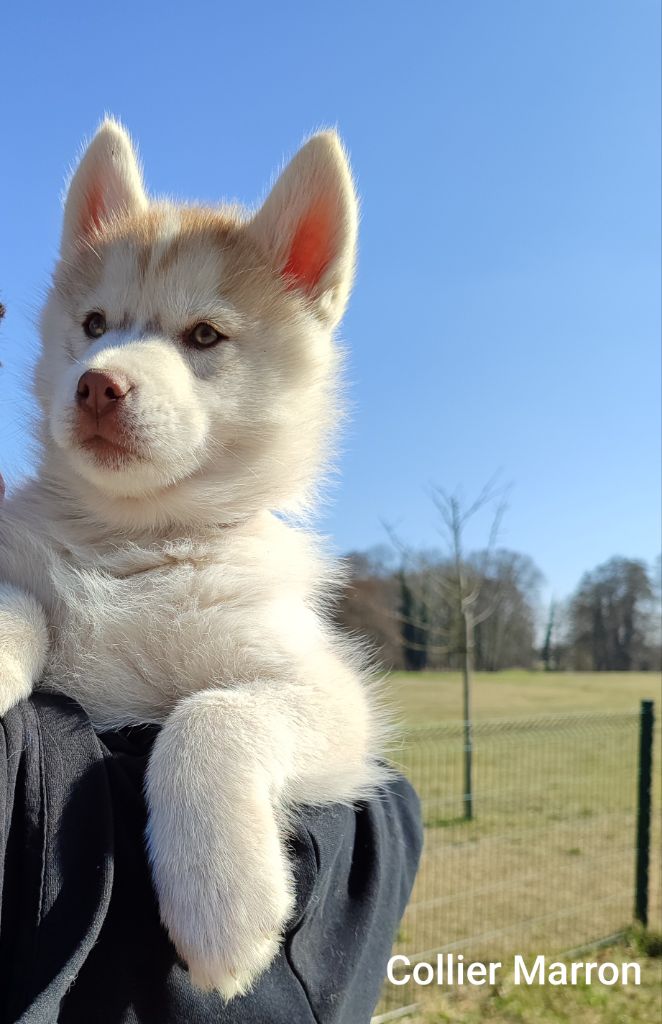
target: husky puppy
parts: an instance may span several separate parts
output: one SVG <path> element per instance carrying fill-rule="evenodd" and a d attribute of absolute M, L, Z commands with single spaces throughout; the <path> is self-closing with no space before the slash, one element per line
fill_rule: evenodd
<path fill-rule="evenodd" d="M 60 255 L 41 320 L 42 347 L 33 382 L 40 460 L 35 478 L 3 501 L 0 515 L 0 715 L 37 686 L 76 698 L 100 730 L 144 722 L 162 724 L 147 773 L 148 848 L 162 919 L 195 984 L 231 996 L 246 989 L 273 958 L 294 900 L 284 841 L 288 811 L 296 804 L 356 800 L 379 783 L 379 727 L 356 653 L 330 626 L 323 607 L 338 574 L 319 552 L 315 538 L 284 519 L 308 509 L 338 416 L 339 352 L 333 336 L 349 295 L 355 262 L 357 203 L 347 158 L 334 132 L 317 133 L 297 153 L 258 212 L 182 205 L 148 198 L 132 142 L 117 121 L 105 120 L 84 154 L 68 188 Z"/>

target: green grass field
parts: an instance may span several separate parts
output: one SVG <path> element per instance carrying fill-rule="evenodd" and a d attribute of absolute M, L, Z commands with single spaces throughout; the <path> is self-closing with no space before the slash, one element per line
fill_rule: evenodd
<path fill-rule="evenodd" d="M 598 984 L 560 987 L 538 986 L 515 986 L 504 967 L 503 981 L 496 987 L 481 989 L 467 989 L 431 993 L 426 989 L 421 1000 L 420 1012 L 408 1018 L 411 1024 L 469 1024 L 488 1022 L 495 1024 L 557 1024 L 562 1021 L 577 1024 L 651 1024 L 660 1020 L 661 1013 L 662 959 L 648 956 L 635 946 L 625 943 L 585 954 L 585 958 L 599 962 L 611 961 L 617 964 L 625 960 L 639 963 L 641 967 L 641 985 L 637 987 L 605 986 Z"/>
<path fill-rule="evenodd" d="M 426 834 L 425 851 L 414 893 L 395 946 L 409 955 L 450 948 L 475 960 L 504 959 L 516 952 L 560 952 L 629 927 L 632 917 L 639 700 L 652 697 L 660 715 L 660 677 L 652 674 L 549 674 L 518 671 L 476 675 L 474 687 L 475 753 L 475 820 L 462 820 L 462 731 L 451 724 L 462 718 L 460 673 L 394 674 L 386 682 L 404 725 L 428 726 L 420 737 L 417 729 L 394 750 L 394 759 L 413 780 L 422 800 Z M 411 1019 L 426 1024 L 441 1022 L 574 1020 L 647 1022 L 653 983 L 627 993 L 593 987 L 561 992 L 522 988 L 487 993 L 467 999 L 460 993 L 425 995 L 422 1011 Z M 651 881 L 651 926 L 661 927 L 659 872 L 654 866 Z M 660 852 L 660 813 L 655 814 L 653 833 L 653 866 Z M 654 807 L 659 808 L 659 733 L 657 729 Z M 401 988 L 380 1009 L 394 1009 L 405 994 Z M 552 727 L 534 719 L 551 713 L 557 716 Z M 655 963 L 646 960 L 645 979 L 654 977 Z"/>
<path fill-rule="evenodd" d="M 661 701 L 661 677 L 655 673 L 551 673 L 511 670 L 497 673 L 475 673 L 473 690 L 473 709 L 476 720 L 487 718 L 504 718 L 567 711 L 620 710 L 636 708 L 641 699 L 655 699 L 659 716 L 662 712 Z M 398 708 L 403 722 L 414 725 L 462 719 L 462 690 L 460 673 L 398 673 L 391 674 L 387 683 L 388 694 Z"/>

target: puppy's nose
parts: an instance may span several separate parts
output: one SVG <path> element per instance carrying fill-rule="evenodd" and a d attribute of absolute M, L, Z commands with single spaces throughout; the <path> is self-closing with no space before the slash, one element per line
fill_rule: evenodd
<path fill-rule="evenodd" d="M 116 372 L 110 373 L 99 370 L 88 370 L 80 377 L 77 387 L 76 399 L 80 408 L 98 418 L 117 408 L 118 403 L 125 398 L 132 386 L 128 378 Z"/>

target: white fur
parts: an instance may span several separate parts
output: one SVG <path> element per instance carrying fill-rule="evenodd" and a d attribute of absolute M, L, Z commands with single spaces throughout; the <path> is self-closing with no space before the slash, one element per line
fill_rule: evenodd
<path fill-rule="evenodd" d="M 233 300 L 223 287 L 234 269 L 232 252 L 195 246 L 168 268 L 157 269 L 185 214 L 168 204 L 148 204 L 131 142 L 116 122 L 103 124 L 72 180 L 66 205 L 62 255 L 42 319 L 42 351 L 34 385 L 41 411 L 41 459 L 37 478 L 4 502 L 0 515 L 0 659 L 0 714 L 37 685 L 75 696 L 100 729 L 144 722 L 163 723 L 148 772 L 149 850 L 163 920 L 197 984 L 231 995 L 248 987 L 273 956 L 292 904 L 292 883 L 282 838 L 288 812 L 294 804 L 355 800 L 378 782 L 379 723 L 365 687 L 358 653 L 331 628 L 324 610 L 338 573 L 312 537 L 272 513 L 307 508 L 338 416 L 338 353 L 332 335 L 349 293 L 354 263 L 357 207 L 346 158 L 334 134 L 313 137 L 286 170 L 261 211 L 238 226 L 267 261 L 275 282 L 273 307 L 249 290 Z M 142 457 L 114 468 L 101 465 L 76 443 L 74 394 L 79 376 L 89 368 L 126 374 L 135 386 L 126 399 L 126 418 Z M 280 279 L 293 233 L 312 202 L 333 214 L 328 263 L 310 286 L 282 289 Z M 107 224 L 154 209 L 160 226 L 139 280 L 135 242 L 125 240 L 99 253 L 99 273 L 91 263 L 90 285 L 74 281 L 74 300 L 61 284 L 85 246 L 99 249 Z M 204 353 L 184 348 L 179 332 L 195 320 L 214 320 L 231 339 Z M 80 327 L 88 309 L 107 312 L 109 332 L 91 343 Z M 102 224 L 88 224 L 91 195 Z"/>
<path fill-rule="evenodd" d="M 102 202 L 105 215 L 120 211 L 127 212 L 145 211 L 149 203 L 143 186 L 141 170 L 134 149 L 121 125 L 109 117 L 103 123 L 85 152 L 69 184 L 67 201 L 65 206 L 61 250 L 62 257 L 66 258 L 77 245 L 85 224 L 85 200 L 90 198 L 92 192 L 97 191 Z"/>

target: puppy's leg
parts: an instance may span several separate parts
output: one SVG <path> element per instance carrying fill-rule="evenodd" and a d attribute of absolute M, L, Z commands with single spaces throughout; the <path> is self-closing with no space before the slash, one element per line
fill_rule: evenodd
<path fill-rule="evenodd" d="M 186 699 L 172 712 L 155 744 L 148 772 L 147 791 L 149 808 L 148 845 L 163 923 L 189 968 L 192 982 L 200 988 L 216 988 L 227 998 L 245 990 L 276 954 L 281 929 L 292 907 L 291 879 L 280 839 L 274 805 L 282 788 L 288 754 L 277 743 L 278 722 L 268 722 L 250 692 L 213 690 L 200 693 Z"/>
<path fill-rule="evenodd" d="M 322 734 L 334 717 L 311 704 L 309 691 L 267 684 L 259 688 L 204 691 L 185 699 L 171 714 L 155 744 L 148 773 L 147 790 L 149 809 L 148 844 L 162 919 L 178 951 L 187 962 L 193 983 L 203 988 L 215 988 L 227 998 L 246 990 L 273 958 L 293 903 L 292 881 L 279 826 L 281 808 L 295 800 L 323 802 L 335 798 L 328 784 L 315 781 L 341 772 L 352 755 L 345 735 L 343 744 L 339 727 L 331 739 Z"/>
<path fill-rule="evenodd" d="M 0 583 L 0 716 L 31 692 L 33 686 L 39 681 L 45 666 L 49 642 L 48 627 L 43 609 L 35 599 L 20 589 L 8 584 Z"/>

